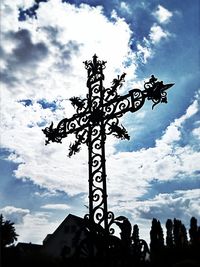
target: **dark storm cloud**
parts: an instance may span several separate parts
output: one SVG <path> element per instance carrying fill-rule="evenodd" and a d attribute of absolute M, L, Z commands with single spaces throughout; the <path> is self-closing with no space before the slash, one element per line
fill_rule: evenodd
<path fill-rule="evenodd" d="M 51 40 L 51 44 L 59 49 L 63 55 L 64 57 L 65 55 L 67 59 L 70 59 L 71 57 L 72 52 L 73 54 L 79 52 L 79 47 L 80 49 L 81 44 L 80 44 L 75 41 L 71 40 L 66 43 L 67 44 L 62 44 L 62 43 L 58 41 L 59 37 L 60 34 L 62 33 L 61 30 L 56 27 L 48 26 L 44 27 L 42 29 L 47 35 L 49 40 Z"/>
<path fill-rule="evenodd" d="M 0 70 L 0 74 L 1 80 L 2 83 L 7 84 L 11 86 L 15 85 L 15 82 L 16 84 L 18 80 L 10 71 L 6 70 Z"/>
<path fill-rule="evenodd" d="M 60 31 L 57 27 L 47 26 L 45 27 L 42 28 L 42 29 L 47 35 L 49 40 L 53 40 L 51 41 L 52 43 L 53 44 L 57 46 L 61 45 L 60 44 L 57 40 L 58 34 L 59 36 Z"/>
<path fill-rule="evenodd" d="M 1 47 L 0 53 L 2 58 L 6 64 L 6 68 L 1 71 L 1 76 L 2 82 L 12 85 L 18 80 L 16 73 L 24 69 L 31 68 L 35 68 L 39 62 L 45 58 L 48 54 L 48 49 L 46 45 L 42 42 L 34 43 L 32 42 L 30 33 L 27 29 L 22 29 L 17 32 L 10 32 L 5 35 L 5 40 L 9 40 L 9 41 L 13 42 L 14 46 L 15 46 L 11 53 L 7 53 L 5 48 Z"/>
<path fill-rule="evenodd" d="M 72 58 L 72 56 L 76 55 L 79 51 L 79 46 L 80 48 L 81 44 L 79 44 L 75 41 L 71 41 L 71 39 L 67 44 L 63 45 L 60 45 L 60 51 L 61 55 L 59 63 L 58 61 L 56 68 L 57 66 L 58 70 L 65 70 L 70 68 L 70 62 Z"/>
<path fill-rule="evenodd" d="M 197 203 L 197 190 L 199 189 L 195 189 L 190 191 L 190 195 L 189 197 L 187 193 L 188 191 L 187 190 L 175 191 L 174 193 L 170 194 L 160 194 L 153 199 L 152 199 L 148 201 L 144 201 L 143 205 L 138 206 L 136 209 L 139 215 L 139 217 L 146 219 L 152 219 L 153 217 L 158 218 L 163 222 L 164 222 L 169 218 L 181 218 L 187 221 L 191 216 L 195 216 L 198 217 L 198 212 L 196 208 L 195 207 L 195 203 Z"/>
<path fill-rule="evenodd" d="M 13 33 L 10 34 L 12 39 L 17 42 L 17 46 L 13 51 L 13 57 L 14 55 L 13 62 L 17 65 L 32 64 L 32 62 L 36 62 L 36 61 L 40 60 L 46 56 L 48 52 L 48 50 L 45 44 L 41 42 L 34 44 L 32 42 L 30 34 L 28 30 L 23 29 L 13 34 Z"/>
<path fill-rule="evenodd" d="M 59 35 L 62 34 L 61 30 L 56 27 L 48 26 L 45 27 L 43 27 L 42 30 L 46 33 L 48 40 L 50 40 L 52 46 L 56 47 L 59 52 L 59 57 L 57 58 L 57 62 L 55 66 L 58 70 L 59 71 L 65 70 L 70 68 L 70 62 L 73 56 L 80 52 L 80 47 L 83 45 L 77 42 L 78 41 L 71 40 L 64 44 L 59 41 L 58 41 L 60 37 Z"/>
<path fill-rule="evenodd" d="M 158 193 L 165 194 L 169 194 L 174 192 L 178 190 L 187 190 L 198 189 L 200 185 L 200 172 L 198 171 L 196 171 L 193 176 L 191 174 L 190 177 L 186 176 L 181 178 L 181 179 L 178 177 L 174 177 L 174 179 L 169 181 L 159 181 L 156 179 L 155 179 L 149 183 L 149 189 L 147 195 L 144 195 L 139 199 L 144 200 L 148 200 L 150 196 L 151 198 L 155 197 Z"/>
<path fill-rule="evenodd" d="M 179 218 L 183 218 L 183 214 L 185 214 L 185 209 L 189 208 L 189 201 L 187 200 L 185 200 L 184 207 L 182 201 L 178 201 L 174 203 L 167 203 L 163 205 L 159 205 L 153 206 L 153 205 L 147 210 L 142 210 L 140 207 L 139 212 L 139 217 L 150 220 L 153 218 L 157 218 L 163 222 L 164 222 L 168 219 Z M 189 220 L 190 216 L 187 216 L 187 220 Z"/>
<path fill-rule="evenodd" d="M 25 217 L 28 213 L 29 215 L 29 209 L 15 208 L 17 207 L 11 206 L 7 206 L 5 207 L 1 209 L 0 208 L 0 213 L 2 213 L 6 220 L 10 220 L 10 221 L 15 223 L 16 224 L 22 223 L 23 221 L 24 215 Z"/>

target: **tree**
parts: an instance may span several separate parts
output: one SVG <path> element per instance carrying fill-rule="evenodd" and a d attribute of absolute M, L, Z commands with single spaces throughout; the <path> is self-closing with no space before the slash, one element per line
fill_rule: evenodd
<path fill-rule="evenodd" d="M 166 244 L 168 248 L 173 248 L 173 223 L 171 219 L 168 219 L 166 222 L 166 227 L 167 231 L 166 236 Z"/>
<path fill-rule="evenodd" d="M 190 241 L 193 246 L 196 246 L 198 242 L 198 230 L 197 219 L 194 217 L 192 217 L 190 221 L 190 230 L 189 228 Z"/>
<path fill-rule="evenodd" d="M 18 234 L 17 234 L 15 230 L 14 223 L 13 223 L 8 220 L 4 220 L 3 216 L 4 215 L 0 214 L 0 246 L 3 248 L 14 243 L 17 239 Z"/>
<path fill-rule="evenodd" d="M 173 231 L 174 239 L 174 243 L 176 248 L 180 248 L 181 246 L 181 238 L 180 234 L 181 228 L 181 221 L 175 218 L 174 219 L 173 223 L 174 223 Z"/>
<path fill-rule="evenodd" d="M 150 236 L 151 240 L 150 241 L 150 245 L 151 251 L 156 251 L 162 249 L 164 246 L 164 242 L 163 231 L 161 226 L 160 221 L 154 218 L 153 217 L 151 230 L 150 232 Z"/>
<path fill-rule="evenodd" d="M 183 224 L 181 224 L 181 231 L 182 241 L 182 245 L 183 247 L 187 247 L 188 245 L 187 231 L 185 225 Z"/>
<path fill-rule="evenodd" d="M 151 251 L 153 251 L 157 249 L 157 220 L 154 218 L 153 217 L 152 224 L 150 232 L 150 245 Z"/>
<path fill-rule="evenodd" d="M 139 228 L 137 224 L 136 223 L 133 227 L 132 239 L 134 243 L 134 244 L 138 244 L 140 239 L 139 238 Z"/>
<path fill-rule="evenodd" d="M 164 246 L 164 240 L 163 229 L 162 229 L 160 221 L 158 219 L 157 223 L 158 231 L 158 241 L 159 247 L 163 248 Z"/>
<path fill-rule="evenodd" d="M 140 260 L 140 253 L 141 249 L 140 245 L 139 232 L 139 228 L 137 224 L 136 223 L 133 227 L 132 240 L 133 241 L 132 245 L 133 253 L 136 259 L 136 260 Z"/>
<path fill-rule="evenodd" d="M 179 248 L 186 247 L 187 247 L 188 243 L 187 232 L 185 227 L 184 224 L 182 224 L 181 220 L 177 220 L 175 217 L 174 222 L 174 229 L 173 227 L 174 241 L 175 247 Z"/>

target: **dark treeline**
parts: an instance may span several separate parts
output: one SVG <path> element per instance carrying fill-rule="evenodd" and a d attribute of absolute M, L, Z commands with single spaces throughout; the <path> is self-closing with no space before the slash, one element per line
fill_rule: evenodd
<path fill-rule="evenodd" d="M 73 267 L 77 266 L 84 267 L 101 267 L 105 266 L 114 267 L 200 267 L 200 228 L 195 217 L 191 218 L 188 232 L 181 220 L 175 219 L 168 219 L 163 230 L 160 221 L 154 218 L 150 230 L 150 242 L 149 247 L 145 241 L 139 238 L 139 228 L 137 224 L 132 227 L 128 219 L 122 216 L 117 225 L 121 228 L 120 238 L 112 236 L 106 237 L 98 230 L 88 231 L 88 234 L 77 247 L 74 255 L 67 257 L 63 250 L 59 258 L 54 258 L 53 256 L 44 254 L 42 250 L 42 246 L 31 244 L 25 254 L 20 251 L 18 247 L 12 244 L 18 238 L 13 225 L 10 221 L 4 221 L 1 215 L 0 225 L 1 267 L 21 266 L 25 267 L 40 267 L 44 266 L 53 267 Z M 164 239 L 164 233 L 166 237 Z"/>
<path fill-rule="evenodd" d="M 189 238 L 188 236 L 186 228 L 181 220 L 175 219 L 174 220 L 168 219 L 165 224 L 166 228 L 166 240 L 164 240 L 163 230 L 159 221 L 153 218 L 150 233 L 150 257 L 152 265 L 149 266 L 182 266 L 186 267 L 195 266 L 200 266 L 200 227 L 198 227 L 196 218 L 192 217 L 190 221 Z"/>

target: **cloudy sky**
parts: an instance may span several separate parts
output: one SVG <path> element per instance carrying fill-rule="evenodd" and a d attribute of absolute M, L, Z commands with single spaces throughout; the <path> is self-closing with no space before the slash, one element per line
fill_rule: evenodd
<path fill-rule="evenodd" d="M 151 103 L 146 103 L 138 113 L 127 114 L 122 118 L 122 122 L 129 132 L 130 141 L 122 141 L 109 137 L 106 145 L 109 203 L 109 209 L 117 215 L 127 216 L 133 224 L 139 224 L 140 236 L 148 240 L 151 221 L 154 216 L 164 224 L 168 218 L 179 218 L 188 227 L 191 215 L 200 220 L 200 122 L 199 47 L 199 0 L 159 0 L 128 0 L 124 1 L 116 0 L 107 1 L 99 0 L 64 0 L 35 1 L 31 0 L 1 0 L 1 45 L 0 49 L 1 79 L 0 121 L 1 125 L 0 176 L 0 213 L 15 223 L 20 242 L 41 243 L 47 233 L 52 233 L 55 229 L 69 213 L 82 216 L 87 213 L 88 179 L 87 146 L 82 146 L 81 152 L 71 158 L 67 157 L 69 145 L 74 136 L 66 138 L 62 145 L 54 143 L 46 146 L 42 129 L 53 121 L 57 123 L 63 118 L 73 116 L 74 110 L 68 99 L 73 96 L 83 97 L 87 94 L 86 79 L 86 71 L 82 62 L 89 59 L 96 53 L 100 59 L 107 61 L 105 87 L 110 87 L 112 79 L 126 71 L 126 80 L 120 94 L 124 94 L 134 88 L 143 89 L 144 82 L 153 74 L 165 83 L 176 83 L 168 92 L 168 104 L 157 105 L 152 112 Z"/>

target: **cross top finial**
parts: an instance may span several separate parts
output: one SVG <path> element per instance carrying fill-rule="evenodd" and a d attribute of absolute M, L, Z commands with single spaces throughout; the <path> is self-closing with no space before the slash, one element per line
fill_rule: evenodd
<path fill-rule="evenodd" d="M 93 57 L 93 63 L 95 61 L 96 63 L 98 56 L 96 54 L 96 52 Z"/>

